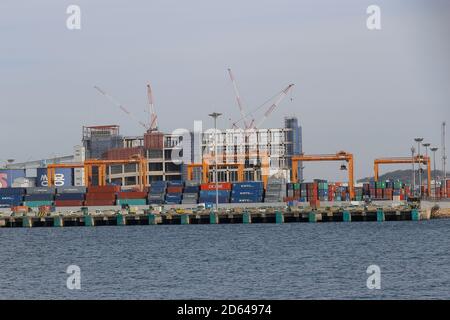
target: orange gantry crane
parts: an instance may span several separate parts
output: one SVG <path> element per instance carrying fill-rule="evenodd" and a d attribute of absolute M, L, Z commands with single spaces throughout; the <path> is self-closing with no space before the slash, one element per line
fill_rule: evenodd
<path fill-rule="evenodd" d="M 355 199 L 354 182 L 354 161 L 353 154 L 344 151 L 340 151 L 335 154 L 308 155 L 298 155 L 292 156 L 292 179 L 294 182 L 298 182 L 298 162 L 325 161 L 346 161 L 348 164 L 348 183 L 350 199 Z"/>
<path fill-rule="evenodd" d="M 56 169 L 61 168 L 83 168 L 84 172 L 85 186 L 88 187 L 92 185 L 93 168 L 96 167 L 98 168 L 98 186 L 106 186 L 106 170 L 107 166 L 113 165 L 124 164 L 130 164 L 134 163 L 138 165 L 139 178 L 138 185 L 142 191 L 147 184 L 147 160 L 143 157 L 139 156 L 134 158 L 121 160 L 106 160 L 90 159 L 83 162 L 85 163 L 61 164 L 49 164 L 47 167 L 48 182 L 48 186 L 53 186 L 55 181 L 55 177 Z"/>
<path fill-rule="evenodd" d="M 379 164 L 407 164 L 418 163 L 423 164 L 427 166 L 427 195 L 430 196 L 431 186 L 431 164 L 430 157 L 426 156 L 417 156 L 413 157 L 393 157 L 379 158 L 374 160 L 374 177 L 375 181 L 378 181 L 379 175 Z"/>
<path fill-rule="evenodd" d="M 269 158 L 267 154 L 263 152 L 255 153 L 251 152 L 246 154 L 240 155 L 229 155 L 221 154 L 217 156 L 218 160 L 217 166 L 218 168 L 229 167 L 237 168 L 237 182 L 243 182 L 244 180 L 245 159 L 250 157 L 257 157 L 257 159 L 260 159 L 261 167 L 261 172 L 262 180 L 265 187 L 267 184 L 269 172 Z M 193 180 L 193 172 L 194 168 L 201 168 L 202 172 L 202 183 L 209 183 L 209 175 L 210 167 L 214 168 L 215 158 L 214 156 L 206 153 L 203 157 L 202 163 L 191 163 L 187 165 L 188 173 L 188 180 Z"/>

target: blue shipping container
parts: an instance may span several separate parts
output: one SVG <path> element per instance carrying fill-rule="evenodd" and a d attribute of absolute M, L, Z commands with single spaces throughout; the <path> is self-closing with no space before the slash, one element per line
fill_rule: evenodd
<path fill-rule="evenodd" d="M 12 186 L 16 181 L 17 180 L 25 177 L 25 170 L 23 169 L 0 169 L 0 188 L 7 188 L 12 187 Z"/>
<path fill-rule="evenodd" d="M 55 171 L 54 184 L 56 187 L 71 186 L 73 185 L 73 169 L 69 168 L 56 168 Z M 44 187 L 48 186 L 48 183 L 47 168 L 37 168 L 37 171 L 36 186 L 40 187 Z"/>

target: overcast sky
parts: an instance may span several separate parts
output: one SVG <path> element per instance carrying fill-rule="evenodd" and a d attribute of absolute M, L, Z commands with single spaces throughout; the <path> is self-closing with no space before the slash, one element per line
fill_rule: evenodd
<path fill-rule="evenodd" d="M 372 175 L 374 157 L 408 155 L 414 136 L 423 136 L 430 142 L 440 144 L 440 125 L 443 120 L 450 122 L 450 1 L 430 1 L 300 0 L 216 1 L 205 0 L 177 1 L 165 0 L 157 1 L 32 1 L 2 0 L 0 6 L 0 113 L 1 124 L 0 161 L 13 157 L 17 161 L 70 154 L 74 145 L 80 143 L 82 125 L 119 124 L 124 135 L 141 135 L 142 130 L 133 119 L 129 118 L 93 89 L 94 84 L 102 87 L 140 117 L 146 117 L 146 82 L 153 86 L 160 128 L 168 132 L 178 128 L 193 129 L 193 120 L 203 120 L 206 126 L 212 126 L 207 114 L 215 110 L 225 113 L 219 123 L 222 128 L 230 127 L 230 119 L 239 119 L 239 113 L 227 73 L 228 66 L 233 69 L 244 101 L 248 110 L 256 107 L 290 83 L 296 84 L 291 100 L 287 98 L 265 123 L 264 127 L 282 127 L 284 115 L 298 115 L 303 127 L 303 143 L 305 153 L 329 153 L 344 150 L 355 153 L 357 177 Z M 307 164 L 305 178 L 343 179 L 343 173 L 336 172 L 340 164 Z M 366 9 L 371 3 L 381 6 L 381 31 L 369 31 L 366 27 Z M 81 6 L 81 30 L 67 30 L 66 25 L 66 9 L 71 3 Z"/>

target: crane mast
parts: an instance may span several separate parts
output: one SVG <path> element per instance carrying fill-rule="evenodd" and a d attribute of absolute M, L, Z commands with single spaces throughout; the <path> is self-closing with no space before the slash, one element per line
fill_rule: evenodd
<path fill-rule="evenodd" d="M 152 90 L 150 84 L 147 84 L 147 91 L 149 106 L 150 116 L 150 120 L 149 131 L 158 131 L 157 116 L 154 106 L 154 102 Z"/>

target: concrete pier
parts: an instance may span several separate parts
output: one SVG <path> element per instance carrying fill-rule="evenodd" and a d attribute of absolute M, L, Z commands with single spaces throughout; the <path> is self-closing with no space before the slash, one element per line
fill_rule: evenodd
<path fill-rule="evenodd" d="M 17 227 L 41 227 L 110 226 L 143 225 L 185 225 L 208 224 L 251 224 L 272 223 L 281 224 L 285 223 L 318 222 L 324 223 L 329 222 L 350 222 L 355 223 L 359 222 L 406 221 L 416 221 L 429 219 L 429 215 L 420 209 L 383 207 L 379 208 L 346 208 L 340 209 L 328 208 L 313 210 L 309 208 L 293 210 L 292 208 L 281 208 L 274 210 L 254 210 L 250 209 L 242 210 L 225 210 L 217 212 L 206 210 L 190 210 L 186 212 L 179 212 L 172 210 L 162 212 L 146 209 L 140 212 L 125 213 L 117 209 L 102 212 L 99 208 L 89 208 L 90 214 L 85 214 L 89 210 L 67 213 L 58 212 L 45 216 L 39 216 L 38 212 L 33 216 L 29 212 L 28 216 L 0 215 L 0 227 L 12 228 Z"/>

